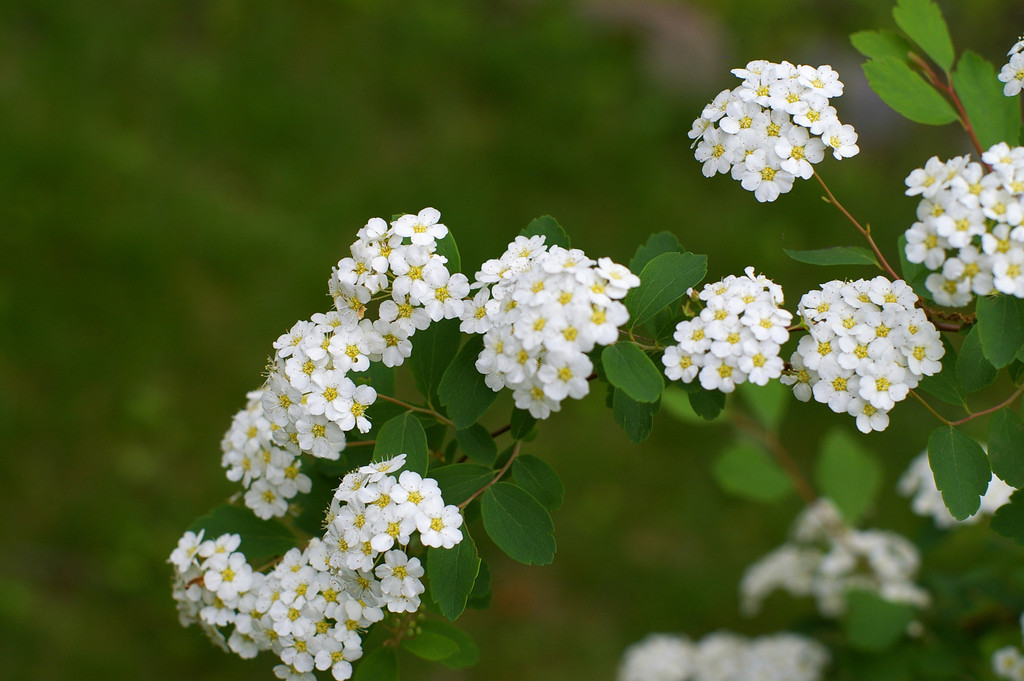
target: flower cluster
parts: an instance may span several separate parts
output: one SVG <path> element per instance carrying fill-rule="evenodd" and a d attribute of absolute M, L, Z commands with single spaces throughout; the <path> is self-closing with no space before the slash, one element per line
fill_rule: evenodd
<path fill-rule="evenodd" d="M 842 94 L 844 85 L 830 66 L 796 66 L 788 62 L 774 63 L 759 59 L 731 72 L 743 81 L 736 89 L 723 91 L 705 107 L 688 135 L 696 141 L 695 158 L 703 163 L 703 173 L 707 178 L 719 173 L 729 173 L 762 202 L 773 201 L 781 194 L 791 190 L 795 178 L 809 179 L 814 173 L 812 165 L 820 162 L 829 148 L 837 160 L 858 154 L 857 135 L 852 126 L 842 124 L 829 100 Z"/>
<path fill-rule="evenodd" d="M 1019 94 L 1024 84 L 1024 36 L 1010 48 L 1007 54 L 1008 58 L 1008 63 L 1004 65 L 997 76 L 1000 81 L 1005 83 L 1003 92 L 1005 96 L 1010 97 Z"/>
<path fill-rule="evenodd" d="M 483 334 L 483 348 L 476 362 L 476 369 L 486 377 L 486 384 L 496 392 L 507 386 L 512 390 L 516 406 L 541 420 L 560 409 L 560 402 L 568 397 L 580 399 L 589 392 L 588 379 L 594 368 L 586 354 L 597 345 L 607 345 L 618 341 L 620 326 L 628 320 L 629 314 L 621 299 L 641 281 L 629 269 L 606 258 L 591 260 L 581 250 L 545 245 L 543 236 L 518 236 L 501 257 L 485 262 L 475 277 L 474 287 L 481 288 L 466 306 L 461 327 L 463 332 Z"/>
<path fill-rule="evenodd" d="M 782 288 L 762 275 L 755 276 L 753 268 L 747 267 L 744 276 L 729 276 L 718 282 L 705 285 L 697 297 L 706 305 L 695 318 L 679 322 L 674 333 L 678 345 L 668 347 L 662 358 L 667 378 L 688 383 L 698 378 L 705 389 L 732 392 L 738 384 L 748 381 L 763 386 L 771 379 L 781 377 L 784 365 L 779 355 L 780 348 L 789 338 L 788 326 L 792 318 L 792 313 L 779 307 L 783 302 Z"/>
<path fill-rule="evenodd" d="M 883 430 L 888 426 L 888 412 L 917 385 L 921 377 L 936 374 L 941 368 L 940 359 L 945 354 L 940 335 L 923 311 L 913 306 L 918 298 L 902 279 L 891 282 L 880 276 L 871 280 L 831 281 L 804 295 L 799 303 L 799 311 L 809 331 L 801 340 L 791 359 L 792 371 L 781 380 L 793 387 L 795 396 L 802 401 L 814 400 L 828 405 L 833 411 L 854 416 L 859 430 L 864 433 Z"/>
<path fill-rule="evenodd" d="M 245 659 L 255 657 L 260 650 L 272 650 L 283 662 L 273 670 L 279 678 L 295 681 L 315 681 L 312 669 L 329 670 L 338 681 L 351 677 L 351 662 L 362 656 L 361 632 L 384 617 L 384 608 L 393 613 L 414 612 L 419 609 L 424 569 L 418 558 L 408 556 L 404 550 L 416 531 L 423 546 L 450 548 L 462 540 L 462 516 L 455 506 L 445 506 L 435 480 L 405 470 L 397 479 L 393 474 L 404 464 L 404 454 L 390 460 L 365 466 L 347 475 L 334 496 L 323 540 L 314 538 L 305 549 L 292 549 L 266 574 L 253 570 L 239 549 L 240 535 L 226 534 L 214 540 L 204 540 L 203 533 L 186 532 L 168 560 L 175 566 L 174 594 L 183 626 L 198 622 L 212 639 Z"/>
<path fill-rule="evenodd" d="M 700 642 L 692 642 L 685 636 L 673 634 L 652 634 L 625 650 L 617 675 L 618 681 L 745 681 L 755 679 L 762 681 L 817 681 L 822 678 L 823 669 L 829 662 L 829 653 L 820 643 L 799 635 L 784 633 L 750 639 L 728 632 L 717 632 L 704 637 Z"/>
<path fill-rule="evenodd" d="M 906 232 L 906 257 L 910 263 L 923 263 L 932 273 L 925 279 L 925 286 L 939 304 L 952 307 L 966 306 L 978 295 L 987 295 L 996 291 L 1024 298 L 1024 198 L 1024 148 L 998 143 L 982 154 L 983 165 L 963 156 L 944 162 L 933 156 L 922 168 L 915 169 L 906 179 L 907 195 L 921 195 L 916 221 Z"/>
<path fill-rule="evenodd" d="M 982 516 L 994 514 L 996 510 L 1008 502 L 1015 489 L 993 475 L 986 492 L 982 497 L 979 510 L 973 515 L 962 521 L 957 521 L 949 512 L 935 483 L 934 478 L 928 459 L 927 452 L 922 452 L 911 463 L 899 480 L 898 490 L 903 496 L 912 497 L 911 506 L 914 513 L 920 516 L 931 517 L 937 527 L 948 528 L 961 524 L 976 523 Z"/>
<path fill-rule="evenodd" d="M 770 553 L 748 568 L 740 584 L 744 612 L 751 614 L 758 612 L 764 599 L 775 590 L 781 589 L 795 596 L 814 596 L 820 614 L 827 617 L 839 617 L 847 610 L 846 593 L 852 589 L 868 590 L 891 602 L 901 602 L 923 607 L 930 602 L 929 594 L 912 582 L 920 563 L 920 556 L 915 546 L 901 535 L 881 530 L 856 530 L 844 524 L 835 506 L 825 498 L 801 512 L 791 530 L 791 540 Z"/>

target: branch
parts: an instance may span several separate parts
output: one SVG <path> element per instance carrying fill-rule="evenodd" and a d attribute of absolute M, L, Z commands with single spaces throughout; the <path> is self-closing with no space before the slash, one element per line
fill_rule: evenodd
<path fill-rule="evenodd" d="M 502 478 L 518 455 L 522 441 L 517 441 L 511 454 L 508 460 L 493 478 L 462 503 L 458 505 L 458 508 L 464 508 L 487 489 L 500 479 Z"/>

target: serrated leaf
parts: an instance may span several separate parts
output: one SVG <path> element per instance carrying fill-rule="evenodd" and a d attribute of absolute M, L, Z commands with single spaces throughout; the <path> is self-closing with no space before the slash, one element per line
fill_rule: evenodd
<path fill-rule="evenodd" d="M 554 469 L 546 462 L 538 457 L 531 455 L 519 455 L 512 465 L 511 471 L 517 485 L 532 496 L 550 511 L 556 510 L 562 503 L 564 496 L 564 485 Z"/>
<path fill-rule="evenodd" d="M 556 548 L 553 524 L 547 510 L 529 494 L 512 483 L 498 482 L 488 488 L 482 495 L 481 513 L 485 529 L 494 543 L 512 558 L 525 564 L 543 565 L 550 564 L 553 560 Z"/>
<path fill-rule="evenodd" d="M 963 520 L 977 512 L 980 506 L 980 498 L 986 491 L 991 478 L 991 471 L 988 458 L 980 445 L 969 436 L 949 426 L 933 430 L 928 441 L 928 458 L 936 484 L 949 511 L 958 520 Z"/>
<path fill-rule="evenodd" d="M 457 353 L 461 339 L 460 322 L 457 318 L 432 323 L 427 329 L 417 332 L 414 336 L 412 353 L 406 362 L 414 376 L 416 387 L 431 405 L 438 405 L 437 390 L 444 373 Z"/>
<path fill-rule="evenodd" d="M 649 236 L 646 242 L 638 247 L 628 265 L 631 271 L 639 275 L 648 262 L 655 257 L 664 253 L 673 252 L 684 253 L 683 248 L 674 234 L 668 231 L 663 231 Z"/>
<path fill-rule="evenodd" d="M 447 622 L 436 620 L 426 620 L 419 626 L 422 632 L 438 636 L 442 636 L 457 645 L 456 652 L 440 660 L 441 664 L 453 669 L 460 669 L 474 665 L 479 661 L 479 650 L 472 638 L 464 631 Z"/>
<path fill-rule="evenodd" d="M 545 245 L 549 246 L 556 245 L 567 249 L 570 248 L 570 239 L 568 235 L 555 218 L 549 215 L 545 215 L 532 220 L 527 227 L 522 230 L 519 235 L 529 237 L 542 234 L 545 238 Z"/>
<path fill-rule="evenodd" d="M 430 547 L 427 551 L 427 575 L 430 587 L 430 594 L 442 614 L 451 621 L 457 619 L 465 609 L 470 594 L 473 590 L 481 562 L 474 542 L 469 534 L 467 525 L 464 523 L 461 529 L 463 540 L 450 549 Z"/>
<path fill-rule="evenodd" d="M 436 479 L 446 504 L 459 505 L 465 501 L 482 488 L 494 477 L 495 473 L 491 468 L 473 463 L 461 463 L 443 466 L 430 470 L 430 477 Z"/>
<path fill-rule="evenodd" d="M 625 432 L 629 441 L 633 443 L 640 443 L 648 438 L 653 428 L 654 417 L 660 409 L 661 400 L 651 403 L 639 402 L 630 398 L 624 391 L 613 387 L 612 398 L 613 419 Z"/>
<path fill-rule="evenodd" d="M 456 438 L 458 445 L 471 461 L 488 466 L 492 466 L 497 456 L 498 450 L 494 439 L 485 427 L 477 423 L 468 428 L 456 431 Z"/>
<path fill-rule="evenodd" d="M 621 341 L 613 345 L 606 346 L 601 354 L 602 365 L 607 379 L 610 384 L 626 393 L 629 397 L 639 402 L 653 403 L 658 400 L 664 388 L 664 382 L 660 372 L 651 359 L 635 343 Z"/>
<path fill-rule="evenodd" d="M 943 71 L 948 71 L 952 68 L 954 57 L 954 49 L 947 25 L 938 6 L 929 0 L 899 0 L 897 6 L 893 8 L 893 16 L 898 27 L 918 45 Z"/>
<path fill-rule="evenodd" d="M 906 257 L 906 250 L 907 242 L 905 234 L 901 234 L 897 240 L 902 277 L 913 289 L 917 295 L 927 300 L 931 300 L 932 296 L 925 286 L 924 283 L 930 272 L 922 263 L 910 263 Z"/>
<path fill-rule="evenodd" d="M 852 590 L 846 593 L 847 611 L 843 617 L 844 628 L 851 647 L 862 650 L 873 651 L 882 651 L 888 649 L 904 636 L 908 626 L 916 614 L 913 606 L 905 603 L 896 603 L 885 600 L 875 592 L 862 590 Z"/>
<path fill-rule="evenodd" d="M 526 439 L 536 424 L 536 419 L 527 411 L 514 408 L 510 420 L 510 435 L 516 440 Z"/>
<path fill-rule="evenodd" d="M 699 387 L 699 389 L 688 393 L 689 402 L 691 407 L 696 414 L 706 421 L 712 421 L 718 418 L 722 413 L 724 409 L 726 400 L 726 394 L 719 391 L 709 391 Z"/>
<path fill-rule="evenodd" d="M 1010 501 L 997 509 L 990 522 L 990 527 L 996 532 L 1015 541 L 1017 544 L 1024 545 L 1024 491 L 1018 490 L 1012 494 Z"/>
<path fill-rule="evenodd" d="M 426 474 L 429 461 L 429 455 L 426 434 L 418 418 L 411 413 L 407 412 L 386 422 L 378 434 L 374 447 L 373 460 L 380 461 L 391 458 L 403 453 L 407 456 L 404 470 L 409 470 L 422 475 Z"/>
<path fill-rule="evenodd" d="M 452 274 L 461 271 L 461 256 L 456 242 L 452 234 L 450 229 L 443 239 L 437 241 L 436 254 L 447 258 L 446 269 Z"/>
<path fill-rule="evenodd" d="M 908 62 L 908 55 L 912 50 L 911 45 L 900 36 L 890 31 L 861 31 L 850 35 L 850 40 L 856 50 L 869 59 L 877 59 L 892 58 Z"/>
<path fill-rule="evenodd" d="M 825 266 L 836 265 L 866 265 L 878 267 L 878 263 L 873 253 L 864 247 L 849 246 L 851 247 L 835 247 L 813 250 L 799 250 L 783 249 L 786 255 L 799 262 L 808 264 Z"/>
<path fill-rule="evenodd" d="M 1024 420 L 1018 412 L 1005 408 L 994 413 L 989 421 L 988 442 L 988 452 L 993 472 L 1002 480 L 1011 486 L 1024 489 Z"/>
<path fill-rule="evenodd" d="M 792 484 L 784 472 L 772 458 L 760 448 L 744 443 L 739 443 L 728 448 L 717 457 L 712 468 L 713 476 L 725 492 L 747 499 L 762 502 L 774 502 L 786 497 L 792 490 Z"/>
<path fill-rule="evenodd" d="M 863 64 L 863 70 L 871 87 L 887 105 L 911 121 L 932 125 L 944 125 L 957 120 L 957 114 L 945 98 L 905 63 L 891 58 L 886 58 L 879 60 L 871 60 Z"/>
<path fill-rule="evenodd" d="M 920 389 L 948 403 L 966 408 L 966 392 L 961 383 L 957 371 L 958 355 L 948 339 L 943 335 L 942 340 L 945 352 L 941 362 L 942 368 L 938 374 L 923 377 L 918 385 Z"/>
<path fill-rule="evenodd" d="M 959 357 L 956 362 L 956 371 L 965 392 L 972 393 L 980 390 L 991 384 L 996 378 L 998 371 L 985 357 L 982 350 L 979 327 L 975 325 L 970 330 L 962 344 Z"/>
<path fill-rule="evenodd" d="M 275 519 L 263 520 L 256 517 L 250 509 L 224 504 L 196 519 L 188 528 L 188 531 L 197 532 L 201 529 L 205 530 L 204 539 L 215 539 L 222 534 L 239 534 L 241 541 L 238 550 L 244 554 L 248 562 L 255 564 L 262 559 L 283 554 L 297 545 L 297 538 L 289 529 Z"/>
<path fill-rule="evenodd" d="M 881 486 L 883 473 L 881 465 L 872 453 L 860 447 L 859 443 L 844 430 L 837 429 L 829 432 L 825 437 L 815 470 L 815 479 L 820 493 L 834 502 L 850 525 L 855 526 L 866 510 L 873 505 Z"/>
<path fill-rule="evenodd" d="M 483 337 L 479 335 L 472 335 L 451 361 L 441 378 L 438 387 L 438 394 L 440 402 L 446 409 L 448 416 L 454 423 L 457 429 L 466 428 L 475 423 L 490 407 L 498 395 L 486 385 L 484 375 L 477 370 L 475 363 L 483 347 Z"/>
<path fill-rule="evenodd" d="M 1000 294 L 994 296 L 978 297 L 976 305 L 976 313 L 983 353 L 986 358 L 998 369 L 1008 365 L 1024 348 L 1024 300 L 1008 295 Z"/>
<path fill-rule="evenodd" d="M 1020 133 L 1020 112 L 1019 103 L 1015 98 L 1003 96 L 1003 84 L 997 78 L 995 67 L 982 57 L 967 50 L 960 58 L 953 76 L 954 87 L 982 147 L 986 149 L 1000 142 L 1005 142 L 1013 146 Z"/>
<path fill-rule="evenodd" d="M 353 681 L 398 681 L 398 664 L 396 652 L 394 647 L 380 647 L 367 654 L 356 663 Z"/>
<path fill-rule="evenodd" d="M 654 317 L 659 311 L 680 299 L 688 289 L 695 286 L 704 278 L 707 269 L 706 256 L 689 253 L 667 252 L 655 257 L 646 264 L 640 274 L 641 284 L 628 292 L 624 302 L 630 313 L 630 328 L 642 325 Z"/>
<path fill-rule="evenodd" d="M 741 396 L 745 405 L 758 422 L 770 431 L 777 431 L 784 417 L 791 398 L 792 391 L 780 382 L 776 381 L 769 381 L 765 386 L 759 386 L 749 382 L 745 382 L 737 386 L 737 391 Z"/>

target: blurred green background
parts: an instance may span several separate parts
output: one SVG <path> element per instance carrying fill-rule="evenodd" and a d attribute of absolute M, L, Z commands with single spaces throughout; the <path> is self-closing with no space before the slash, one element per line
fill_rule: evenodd
<path fill-rule="evenodd" d="M 753 265 L 786 287 L 792 308 L 802 292 L 827 277 L 872 275 L 868 270 L 813 271 L 790 262 L 781 250 L 857 244 L 856 234 L 807 182 L 771 205 L 760 205 L 733 180 L 704 180 L 685 135 L 706 100 L 737 83 L 728 70 L 756 58 L 834 65 L 847 85 L 839 116 L 859 131 L 861 155 L 841 164 L 827 159 L 820 170 L 853 213 L 872 225 L 886 254 L 895 260 L 895 237 L 913 221 L 915 202 L 902 196 L 904 175 L 933 154 L 946 157 L 970 150 L 955 128 L 921 130 L 895 117 L 867 89 L 847 33 L 891 24 L 889 3 L 874 0 L 456 1 L 333 0 L 329 2 L 8 0 L 0 6 L 0 416 L 5 440 L 0 488 L 0 645 L 5 679 L 270 679 L 270 658 L 248 663 L 213 649 L 198 630 L 178 626 L 165 560 L 186 526 L 235 490 L 220 470 L 218 441 L 248 390 L 255 388 L 272 341 L 295 321 L 327 308 L 326 279 L 366 219 L 435 206 L 459 242 L 469 275 L 537 214 L 554 214 L 586 253 L 625 262 L 650 232 L 671 229 L 690 250 L 709 254 L 712 279 Z M 745 566 L 781 542 L 799 502 L 766 507 L 727 498 L 710 481 L 710 461 L 731 436 L 724 426 L 693 427 L 660 415 L 651 441 L 632 447 L 610 421 L 599 393 L 551 418 L 529 450 L 551 462 L 567 482 L 566 504 L 554 515 L 559 549 L 554 566 L 529 569 L 490 552 L 495 589 L 493 609 L 464 616 L 483 652 L 480 666 L 456 674 L 438 666 L 412 665 L 408 678 L 610 679 L 624 647 L 651 631 L 683 631 L 697 638 L 722 626 L 757 635 L 789 626 L 811 611 L 808 604 L 777 598 L 761 618 L 746 621 L 737 614 L 736 586 Z M 914 533 L 923 526 L 890 490 L 934 423 L 910 400 L 895 411 L 893 428 L 866 441 L 887 462 L 886 494 L 873 520 Z M 943 2 L 958 48 L 971 47 L 999 65 L 1024 24 L 1021 3 L 977 0 L 969 3 Z M 794 405 L 785 424 L 790 445 L 805 468 L 824 430 L 853 423 L 818 406 Z M 996 540 L 979 533 L 974 548 Z"/>

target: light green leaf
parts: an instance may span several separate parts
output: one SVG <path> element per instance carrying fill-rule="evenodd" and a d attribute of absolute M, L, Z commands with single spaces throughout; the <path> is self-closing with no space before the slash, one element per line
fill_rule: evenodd
<path fill-rule="evenodd" d="M 447 234 L 443 239 L 437 241 L 436 254 L 447 258 L 446 269 L 452 274 L 461 271 L 461 257 L 458 247 L 450 229 Z"/>
<path fill-rule="evenodd" d="M 863 515 L 874 503 L 881 486 L 883 472 L 880 464 L 873 454 L 860 447 L 859 443 L 843 429 L 833 429 L 825 437 L 815 470 L 815 478 L 819 491 L 834 502 L 850 525 L 856 525 Z"/>
<path fill-rule="evenodd" d="M 465 609 L 468 598 L 474 587 L 481 563 L 475 544 L 468 532 L 468 526 L 464 523 L 461 529 L 463 540 L 450 549 L 429 547 L 427 554 L 427 577 L 429 581 L 431 596 L 443 615 L 451 621 L 457 619 Z"/>
<path fill-rule="evenodd" d="M 986 149 L 1000 142 L 1006 142 L 1014 147 L 1020 133 L 1020 112 L 1019 103 L 1016 98 L 1003 96 L 1003 84 L 997 78 L 995 67 L 982 57 L 967 50 L 960 58 L 953 76 L 954 87 L 982 147 Z"/>
<path fill-rule="evenodd" d="M 961 521 L 978 511 L 980 505 L 980 498 L 986 491 L 992 475 L 989 460 L 981 446 L 972 438 L 950 426 L 934 429 L 928 440 L 928 457 L 937 488 L 941 491 L 943 500 L 953 517 Z"/>
<path fill-rule="evenodd" d="M 984 356 L 981 341 L 979 326 L 975 325 L 971 328 L 962 345 L 959 357 L 956 362 L 956 371 L 965 392 L 972 393 L 980 390 L 991 384 L 996 378 L 998 371 Z"/>
<path fill-rule="evenodd" d="M 491 468 L 473 463 L 459 463 L 439 467 L 430 470 L 430 476 L 437 481 L 446 504 L 460 505 L 487 484 L 494 477 L 495 473 Z"/>
<path fill-rule="evenodd" d="M 1002 294 L 993 296 L 979 297 L 976 304 L 977 323 L 984 355 L 997 369 L 1006 366 L 1024 349 L 1024 300 Z"/>
<path fill-rule="evenodd" d="M 393 418 L 385 423 L 378 434 L 374 447 L 373 460 L 380 461 L 391 458 L 403 453 L 407 455 L 404 470 L 409 470 L 422 475 L 426 474 L 429 457 L 426 434 L 418 418 L 408 412 Z"/>
<path fill-rule="evenodd" d="M 954 59 L 954 49 L 947 25 L 938 6 L 929 0 L 900 0 L 893 10 L 893 15 L 897 25 L 912 40 L 944 71 L 949 71 L 952 67 Z"/>
<path fill-rule="evenodd" d="M 529 237 L 542 234 L 545 238 L 545 245 L 549 246 L 556 245 L 565 248 L 570 248 L 570 239 L 568 235 L 554 217 L 546 215 L 532 220 L 527 227 L 522 230 L 519 235 Z"/>
<path fill-rule="evenodd" d="M 778 381 L 769 381 L 765 386 L 759 386 L 749 382 L 745 382 L 737 386 L 737 391 L 743 399 L 744 403 L 758 422 L 770 431 L 777 431 L 784 417 L 791 398 L 792 390 Z"/>
<path fill-rule="evenodd" d="M 484 376 L 476 368 L 475 363 L 483 347 L 483 336 L 473 335 L 466 342 L 444 372 L 438 386 L 438 394 L 441 404 L 446 408 L 448 416 L 454 423 L 457 429 L 467 428 L 478 420 L 490 407 L 498 395 L 486 385 Z"/>
<path fill-rule="evenodd" d="M 1009 502 L 997 509 L 990 522 L 991 529 L 1003 536 L 1010 538 L 1018 544 L 1024 545 L 1024 491 L 1018 490 L 1011 497 Z"/>
<path fill-rule="evenodd" d="M 715 479 L 725 492 L 747 499 L 762 502 L 773 502 L 785 498 L 792 490 L 792 483 L 775 461 L 760 448 L 744 443 L 738 443 L 728 448 L 716 458 L 712 471 Z"/>
<path fill-rule="evenodd" d="M 471 461 L 488 466 L 492 466 L 497 456 L 497 446 L 491 434 L 480 424 L 474 424 L 467 429 L 456 431 L 456 438 L 458 445 Z"/>
<path fill-rule="evenodd" d="M 908 626 L 915 616 L 915 609 L 910 604 L 886 601 L 873 591 L 851 590 L 846 595 L 848 609 L 843 618 L 843 622 L 849 644 L 856 649 L 879 652 L 890 648 L 905 635 Z"/>
<path fill-rule="evenodd" d="M 932 125 L 943 125 L 957 120 L 957 114 L 945 98 L 904 62 L 889 58 L 879 60 L 871 60 L 863 64 L 863 69 L 871 87 L 886 104 L 911 121 Z"/>
<path fill-rule="evenodd" d="M 457 643 L 444 635 L 434 632 L 421 629 L 417 635 L 402 640 L 402 648 L 423 659 L 430 661 L 440 661 L 452 655 L 458 651 L 459 647 Z"/>
<path fill-rule="evenodd" d="M 855 49 L 869 59 L 877 59 L 892 58 L 908 62 L 908 55 L 912 50 L 910 44 L 900 36 L 890 31 L 860 31 L 850 35 L 851 42 Z"/>
<path fill-rule="evenodd" d="M 667 252 L 653 258 L 644 267 L 640 275 L 641 285 L 630 290 L 624 301 L 630 313 L 630 328 L 642 325 L 654 317 L 659 311 L 680 299 L 688 289 L 696 285 L 704 278 L 707 269 L 706 256 L 689 253 Z"/>
<path fill-rule="evenodd" d="M 551 512 L 557 509 L 562 503 L 564 496 L 564 485 L 555 471 L 548 463 L 538 457 L 531 455 L 520 455 L 513 463 L 511 471 L 517 485 L 532 496 Z"/>
<path fill-rule="evenodd" d="M 862 247 L 851 246 L 849 247 L 835 247 L 813 250 L 799 250 L 783 249 L 787 256 L 799 262 L 815 265 L 866 265 L 878 267 L 877 259 L 871 251 Z"/>
<path fill-rule="evenodd" d="M 638 247 L 628 266 L 631 271 L 639 275 L 648 262 L 655 257 L 664 253 L 673 252 L 681 253 L 685 252 L 675 235 L 667 230 L 650 235 L 646 242 Z"/>
<path fill-rule="evenodd" d="M 485 529 L 494 543 L 513 559 L 526 564 L 543 565 L 550 564 L 553 560 L 556 548 L 553 523 L 546 509 L 528 493 L 510 482 L 497 482 L 486 490 L 482 496 L 481 513 Z"/>
<path fill-rule="evenodd" d="M 479 650 L 472 638 L 462 630 L 445 621 L 435 620 L 425 620 L 420 626 L 422 633 L 441 636 L 456 644 L 458 648 L 456 652 L 440 660 L 441 664 L 453 669 L 460 669 L 474 665 L 479 661 Z"/>
<path fill-rule="evenodd" d="M 1024 421 L 1018 413 L 1007 407 L 994 413 L 989 421 L 988 442 L 988 453 L 993 471 L 1001 480 L 1016 488 L 1024 488 Z"/>
<path fill-rule="evenodd" d="M 198 518 L 188 527 L 188 531 L 197 532 L 201 529 L 205 530 L 204 539 L 214 539 L 223 534 L 239 534 L 241 542 L 238 550 L 244 554 L 248 562 L 258 564 L 262 559 L 283 554 L 298 544 L 295 535 L 281 523 L 274 519 L 262 520 L 256 517 L 250 509 L 224 504 L 213 509 L 208 513 Z"/>
<path fill-rule="evenodd" d="M 641 402 L 631 399 L 622 389 L 614 388 L 612 402 L 613 416 L 616 423 L 623 428 L 629 441 L 633 443 L 638 443 L 647 439 L 652 431 L 654 416 L 658 413 L 661 404 L 660 400 L 653 403 Z"/>
<path fill-rule="evenodd" d="M 367 654 L 356 663 L 353 681 L 398 681 L 398 664 L 396 652 L 394 647 L 380 647 Z"/>
<path fill-rule="evenodd" d="M 666 413 L 679 420 L 690 424 L 705 425 L 710 422 L 696 412 L 690 401 L 690 392 L 671 384 L 663 393 L 661 403 Z M 721 409 L 716 414 L 715 418 L 721 417 Z"/>
<path fill-rule="evenodd" d="M 923 377 L 918 385 L 920 389 L 948 403 L 966 408 L 966 392 L 960 381 L 957 370 L 958 358 L 957 354 L 947 338 L 943 335 L 942 340 L 945 349 L 945 353 L 941 361 L 942 368 L 938 374 Z"/>
<path fill-rule="evenodd" d="M 414 375 L 416 387 L 431 405 L 438 405 L 437 392 L 442 376 L 457 353 L 461 337 L 460 322 L 457 318 L 432 323 L 427 329 L 417 332 L 414 337 L 412 355 L 407 359 L 407 364 Z"/>
<path fill-rule="evenodd" d="M 625 341 L 621 341 L 613 345 L 606 346 L 601 354 L 601 360 L 608 382 L 615 387 L 622 390 L 631 398 L 639 402 L 653 403 L 658 400 L 664 388 L 664 382 L 660 372 L 649 357 L 636 344 Z"/>

